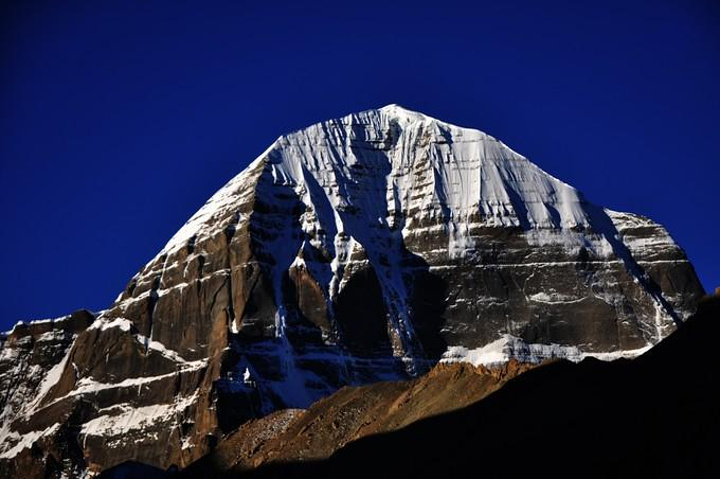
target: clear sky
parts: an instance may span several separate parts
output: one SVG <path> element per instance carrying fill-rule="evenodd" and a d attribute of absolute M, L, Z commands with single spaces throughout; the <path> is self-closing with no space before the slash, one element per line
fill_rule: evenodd
<path fill-rule="evenodd" d="M 713 0 L 565 2 L 512 1 L 414 1 L 405 3 L 380 1 L 286 2 L 135 2 L 2 2 L 0 13 L 0 197 L 2 208 L 0 260 L 0 327 L 7 328 L 17 320 L 59 316 L 78 308 L 101 309 L 108 307 L 129 279 L 211 195 L 283 133 L 347 113 L 397 103 L 452 123 L 479 128 L 505 142 L 555 176 L 579 188 L 592 201 L 614 209 L 640 213 L 663 223 L 689 254 L 707 290 L 720 285 L 720 205 L 717 188 L 720 162 L 720 6 Z"/>

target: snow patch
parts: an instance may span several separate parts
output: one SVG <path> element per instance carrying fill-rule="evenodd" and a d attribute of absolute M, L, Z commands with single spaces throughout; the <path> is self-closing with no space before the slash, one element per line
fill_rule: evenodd
<path fill-rule="evenodd" d="M 185 362 L 181 367 L 178 372 L 169 373 L 156 376 L 147 376 L 131 378 L 115 383 L 104 383 L 96 381 L 89 377 L 82 378 L 77 383 L 74 389 L 64 396 L 53 401 L 53 404 L 69 397 L 88 394 L 93 394 L 103 390 L 123 388 L 140 387 L 143 385 L 166 379 L 177 377 L 178 373 L 192 372 L 203 368 L 207 366 L 207 360 L 199 360 L 197 361 Z"/>
<path fill-rule="evenodd" d="M 7 449 L 0 451 L 0 459 L 12 459 L 25 449 L 32 447 L 33 444 L 44 437 L 52 435 L 59 430 L 60 425 L 56 423 L 46 429 L 39 431 L 31 431 L 21 435 L 13 431 L 6 435 L 1 446 Z M 8 444 L 13 444 L 12 446 L 8 448 Z"/>
<path fill-rule="evenodd" d="M 478 366 L 492 366 L 506 363 L 511 359 L 534 364 L 538 364 L 549 359 L 565 359 L 575 362 L 579 362 L 586 358 L 591 357 L 606 361 L 611 361 L 622 358 L 634 358 L 648 351 L 653 345 L 648 345 L 640 349 L 605 352 L 585 352 L 574 346 L 567 346 L 556 344 L 548 344 L 528 343 L 520 338 L 507 334 L 499 339 L 480 348 L 470 349 L 460 346 L 450 346 L 440 360 L 444 363 L 466 362 Z"/>
<path fill-rule="evenodd" d="M 149 350 L 155 351 L 167 358 L 175 362 L 183 364 L 188 364 L 189 362 L 184 359 L 179 353 L 166 347 L 163 343 L 159 342 L 160 341 L 151 340 L 143 335 L 135 334 L 135 339 L 141 344 Z"/>
<path fill-rule="evenodd" d="M 120 317 L 110 320 L 104 318 L 100 318 L 94 321 L 87 329 L 90 330 L 94 330 L 98 329 L 101 331 L 105 331 L 109 329 L 115 328 L 119 328 L 123 331 L 128 332 L 133 328 L 133 324 L 130 320 Z"/>
<path fill-rule="evenodd" d="M 233 209 L 233 205 L 241 198 L 241 193 L 252 172 L 264 161 L 267 156 L 276 146 L 277 140 L 250 164 L 246 169 L 230 181 L 213 195 L 178 231 L 158 254 L 155 259 L 165 254 L 169 254 L 187 246 L 190 240 L 206 232 L 206 224 L 211 223 L 213 219 Z"/>
<path fill-rule="evenodd" d="M 72 348 L 70 346 L 60 362 L 51 368 L 48 372 L 35 393 L 35 398 L 28 406 L 28 410 L 33 410 L 40 402 L 50 390 L 54 386 L 58 383 L 66 366 Z M 73 343 L 75 338 L 73 337 Z"/>
<path fill-rule="evenodd" d="M 534 302 L 550 304 L 569 303 L 574 303 L 582 301 L 586 299 L 586 297 L 576 298 L 578 297 L 564 295 L 556 292 L 539 292 L 528 296 L 529 300 Z"/>
<path fill-rule="evenodd" d="M 505 350 L 506 342 L 506 338 L 503 337 L 480 348 L 473 349 L 469 349 L 462 346 L 450 346 L 442 356 L 441 362 L 449 363 L 460 362 L 465 362 L 473 364 L 475 366 L 501 364 L 508 361 L 508 356 Z"/>
<path fill-rule="evenodd" d="M 21 320 L 17 321 L 11 330 L 5 331 L 0 334 L 1 335 L 8 336 L 14 333 L 17 328 L 25 326 L 41 325 L 46 324 L 52 324 L 61 323 L 67 320 L 72 316 L 67 315 L 57 318 L 51 318 L 35 320 Z"/>
<path fill-rule="evenodd" d="M 197 394 L 178 398 L 173 404 L 158 404 L 140 407 L 135 407 L 127 403 L 119 405 L 112 409 L 123 411 L 118 414 L 112 415 L 102 415 L 83 424 L 80 435 L 85 436 L 96 436 L 111 437 L 125 434 L 130 431 L 136 431 L 174 420 L 179 415 L 183 414 L 186 408 L 195 403 L 197 399 Z"/>

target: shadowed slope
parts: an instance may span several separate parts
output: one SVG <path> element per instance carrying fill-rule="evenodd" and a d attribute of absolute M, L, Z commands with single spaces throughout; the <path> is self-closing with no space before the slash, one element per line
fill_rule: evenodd
<path fill-rule="evenodd" d="M 306 411 L 298 410 L 282 410 L 271 415 L 245 424 L 220 442 L 213 452 L 184 471 L 187 476 L 203 477 L 208 470 L 237 471 L 253 469 L 268 463 L 326 459 L 347 443 L 370 435 L 399 429 L 424 418 L 453 411 L 476 402 L 501 388 L 509 380 L 534 366 L 513 361 L 505 366 L 491 370 L 466 364 L 440 364 L 423 377 L 410 381 L 383 382 L 361 387 L 346 387 L 329 397 L 319 401 Z"/>
<path fill-rule="evenodd" d="M 395 432 L 361 439 L 341 449 L 326 461 L 311 463 L 290 463 L 267 466 L 248 474 L 229 474 L 224 477 L 371 477 L 378 474 L 388 477 L 450 477 L 472 473 L 486 477 L 521 477 L 526 474 L 546 473 L 555 476 L 600 477 L 717 477 L 720 465 L 716 451 L 717 437 L 720 432 L 720 395 L 718 387 L 716 340 L 720 331 L 720 298 L 715 297 L 702 303 L 698 313 L 679 330 L 651 351 L 634 361 L 620 360 L 609 364 L 589 359 L 577 364 L 561 361 L 533 370 L 515 379 L 491 396 L 462 410 L 418 422 Z"/>

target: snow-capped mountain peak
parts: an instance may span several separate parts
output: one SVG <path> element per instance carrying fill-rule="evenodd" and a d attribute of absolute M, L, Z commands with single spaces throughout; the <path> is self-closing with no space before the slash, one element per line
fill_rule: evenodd
<path fill-rule="evenodd" d="M 119 297 L 90 327 L 80 323 L 71 334 L 48 335 L 50 358 L 35 368 L 38 339 L 53 325 L 10 333 L 0 356 L 0 378 L 8 391 L 0 421 L 5 440 L 0 445 L 0 460 L 24 465 L 44 456 L 37 451 L 73 450 L 82 454 L 65 458 L 73 468 L 101 468 L 130 458 L 162 467 L 187 464 L 210 449 L 213 438 L 249 419 L 286 407 L 304 407 L 341 387 L 417 376 L 439 361 L 492 363 L 512 358 L 533 362 L 544 358 L 627 357 L 645 350 L 673 331 L 676 322 L 690 315 L 703 291 L 688 260 L 663 227 L 636 215 L 605 210 L 485 132 L 452 125 L 394 104 L 318 123 L 281 137 L 210 198 L 170 240 L 164 248 L 134 276 Z M 18 379 L 32 369 L 32 380 Z"/>

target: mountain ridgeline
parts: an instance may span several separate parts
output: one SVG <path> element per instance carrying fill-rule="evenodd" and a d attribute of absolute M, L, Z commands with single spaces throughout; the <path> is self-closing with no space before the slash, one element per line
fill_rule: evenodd
<path fill-rule="evenodd" d="M 186 466 L 212 450 L 220 438 L 247 421 L 287 408 L 305 408 L 340 388 L 421 376 L 439 362 L 469 362 L 478 367 L 508 362 L 535 363 L 556 357 L 578 361 L 589 356 L 605 359 L 637 356 L 671 333 L 694 309 L 704 292 L 688 259 L 662 226 L 642 216 L 608 210 L 587 201 L 576 189 L 553 177 L 494 138 L 478 130 L 458 127 L 394 105 L 316 124 L 279 138 L 241 173 L 220 189 L 130 281 L 114 303 L 96 318 L 86 312 L 52 322 L 47 327 L 17 326 L 6 334 L 0 359 L 0 379 L 6 386 L 0 401 L 0 472 L 38 478 L 98 472 L 130 459 L 161 468 Z"/>

